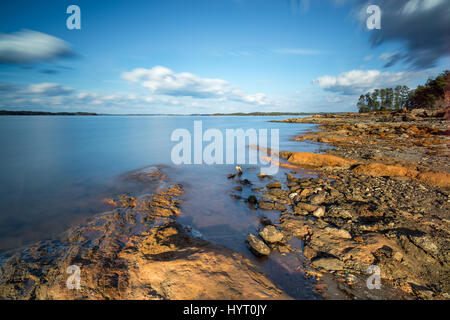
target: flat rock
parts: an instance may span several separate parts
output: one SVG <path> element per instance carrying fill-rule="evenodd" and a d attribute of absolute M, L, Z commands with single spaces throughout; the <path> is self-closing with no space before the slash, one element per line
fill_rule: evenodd
<path fill-rule="evenodd" d="M 344 263 L 338 259 L 334 258 L 320 258 L 313 261 L 312 264 L 314 267 L 324 269 L 330 271 L 340 271 L 344 269 Z"/>
<path fill-rule="evenodd" d="M 270 183 L 265 186 L 270 189 L 277 188 L 281 188 L 281 183 L 277 182 L 272 182 L 274 183 Z"/>

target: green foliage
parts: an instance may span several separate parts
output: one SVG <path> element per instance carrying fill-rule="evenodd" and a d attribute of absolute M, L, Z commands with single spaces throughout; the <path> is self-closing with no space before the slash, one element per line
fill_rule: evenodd
<path fill-rule="evenodd" d="M 436 104 L 444 99 L 445 95 L 445 91 L 450 85 L 450 71 L 446 70 L 440 74 L 434 79 L 429 78 L 425 85 L 419 85 L 416 89 L 411 91 L 407 86 L 398 86 L 394 88 L 389 88 L 377 89 L 360 96 L 357 105 L 358 109 L 360 113 L 375 111 L 394 110 L 398 110 L 404 107 L 411 108 L 434 108 Z"/>
<path fill-rule="evenodd" d="M 366 93 L 365 95 L 361 95 L 357 103 L 357 106 L 360 113 L 375 111 L 396 110 L 400 109 L 406 105 L 407 99 L 409 92 L 409 88 L 406 86 L 397 86 L 395 89 L 391 88 L 376 89 L 372 92 Z"/>
<path fill-rule="evenodd" d="M 427 109 L 434 108 L 438 102 L 444 99 L 446 87 L 450 85 L 450 71 L 446 70 L 440 74 L 434 79 L 429 79 L 424 85 L 420 85 L 412 92 L 408 101 L 407 108 L 423 108 Z"/>

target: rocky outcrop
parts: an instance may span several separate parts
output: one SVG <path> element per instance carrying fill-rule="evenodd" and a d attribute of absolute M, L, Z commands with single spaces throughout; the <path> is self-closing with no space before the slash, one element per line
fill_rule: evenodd
<path fill-rule="evenodd" d="M 175 218 L 180 212 L 178 197 L 183 191 L 180 185 L 173 185 L 155 194 L 137 197 L 123 196 L 111 202 L 116 208 L 109 212 L 93 217 L 87 224 L 69 229 L 62 238 L 58 240 L 40 242 L 15 252 L 0 255 L 0 298 L 5 299 L 285 299 L 289 298 L 258 270 L 248 258 L 225 248 L 217 246 L 197 237 L 195 233 L 176 222 Z M 76 266 L 80 268 L 80 289 L 69 289 L 66 281 L 75 284 L 75 279 L 67 271 L 69 266 Z"/>

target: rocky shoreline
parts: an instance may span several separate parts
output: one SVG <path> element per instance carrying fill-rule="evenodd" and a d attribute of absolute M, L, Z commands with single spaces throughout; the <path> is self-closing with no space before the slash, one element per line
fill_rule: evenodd
<path fill-rule="evenodd" d="M 245 238 L 254 255 L 271 258 L 276 250 L 279 259 L 289 256 L 289 265 L 293 264 L 300 273 L 316 281 L 315 291 L 326 299 L 450 299 L 450 178 L 448 116 L 448 108 L 435 111 L 416 110 L 365 114 L 320 115 L 311 117 L 280 120 L 286 123 L 318 123 L 317 130 L 292 138 L 297 141 L 312 141 L 324 146 L 322 153 L 282 151 L 278 154 L 281 166 L 287 169 L 285 178 L 247 175 L 247 169 L 228 176 L 234 187 L 230 190 L 234 199 L 243 201 L 261 216 L 259 229 Z M 91 218 L 87 223 L 70 229 L 59 239 L 44 241 L 0 255 L 0 299 L 291 299 L 248 257 L 207 241 L 195 230 L 178 222 L 176 218 L 181 214 L 183 186 L 169 182 L 161 167 L 153 167 L 127 176 L 142 183 L 160 181 L 160 186 L 156 192 L 139 196 L 123 195 L 113 199 L 105 199 L 111 210 Z M 68 266 L 80 266 L 80 290 L 67 288 Z M 368 288 L 367 283 L 374 265 L 380 269 L 381 289 Z M 304 169 L 310 170 L 313 177 L 305 178 Z"/>
<path fill-rule="evenodd" d="M 179 185 L 168 185 L 166 181 L 156 193 L 137 197 L 125 195 L 107 201 L 114 209 L 96 216 L 83 225 L 70 229 L 59 240 L 43 241 L 13 252 L 0 255 L 0 299 L 150 299 L 154 300 L 167 299 L 287 299 L 291 298 L 280 290 L 245 256 L 206 241 L 194 229 L 183 226 L 176 221 L 176 216 L 180 214 L 180 196 L 184 189 Z M 140 171 L 129 178 L 143 181 L 164 180 L 164 173 L 157 169 Z M 80 289 L 71 289 L 66 285 L 71 275 L 67 273 L 67 268 L 74 265 L 80 267 Z"/>
<path fill-rule="evenodd" d="M 318 178 L 296 178 L 295 170 L 287 174 L 284 181 L 272 182 L 256 192 L 248 202 L 262 210 L 280 211 L 279 222 L 265 221 L 259 232 L 248 236 L 247 241 L 256 254 L 268 256 L 272 250 L 286 251 L 286 241 L 294 237 L 302 240 L 305 262 L 298 267 L 317 279 L 316 289 L 326 298 L 332 298 L 336 288 L 351 299 L 450 299 L 450 174 L 448 124 L 448 108 L 435 111 L 418 110 L 364 114 L 322 115 L 305 118 L 295 118 L 278 121 L 290 123 L 319 123 L 318 130 L 293 138 L 297 141 L 309 140 L 332 146 L 320 154 L 301 152 L 280 152 L 279 156 L 285 160 L 279 164 L 288 168 L 300 167 L 313 169 L 317 174 Z M 381 289 L 369 289 L 366 282 L 374 265 L 380 269 Z M 329 283 L 330 274 L 335 283 Z"/>

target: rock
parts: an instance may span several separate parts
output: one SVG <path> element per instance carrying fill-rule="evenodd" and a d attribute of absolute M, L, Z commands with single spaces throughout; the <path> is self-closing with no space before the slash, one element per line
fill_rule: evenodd
<path fill-rule="evenodd" d="M 252 183 L 247 179 L 241 179 L 243 180 L 239 180 L 237 181 L 243 185 L 252 185 Z"/>
<path fill-rule="evenodd" d="M 307 189 L 303 189 L 300 193 L 300 197 L 302 198 L 306 198 L 312 191 L 311 189 L 305 188 Z"/>
<path fill-rule="evenodd" d="M 398 251 L 397 251 L 393 254 L 392 258 L 397 261 L 400 262 L 404 261 L 403 260 L 403 254 Z"/>
<path fill-rule="evenodd" d="M 256 253 L 257 255 L 266 256 L 270 255 L 271 250 L 270 249 L 263 241 L 252 234 L 249 234 L 246 240 L 252 250 L 252 252 Z"/>
<path fill-rule="evenodd" d="M 259 233 L 259 234 L 263 240 L 267 243 L 274 243 L 281 242 L 283 239 L 283 234 L 272 225 L 263 228 Z"/>
<path fill-rule="evenodd" d="M 330 227 L 326 227 L 325 230 L 328 233 L 336 237 L 346 239 L 350 239 L 352 238 L 350 234 L 347 230 L 334 228 Z"/>
<path fill-rule="evenodd" d="M 318 218 L 323 217 L 325 214 L 325 208 L 323 207 L 318 207 L 315 211 L 314 209 L 313 215 Z"/>
<path fill-rule="evenodd" d="M 291 193 L 289 195 L 290 200 L 291 199 L 293 199 L 299 194 L 295 192 Z"/>
<path fill-rule="evenodd" d="M 286 206 L 280 203 L 275 202 L 274 205 L 274 210 L 281 211 L 282 211 L 286 210 Z"/>
<path fill-rule="evenodd" d="M 311 205 L 306 203 L 299 202 L 296 206 L 298 209 L 305 210 L 309 212 L 311 212 L 315 211 L 318 207 L 319 206 Z"/>
<path fill-rule="evenodd" d="M 271 225 L 273 224 L 271 220 L 268 217 L 264 216 L 259 219 L 261 224 L 265 226 Z"/>
<path fill-rule="evenodd" d="M 230 179 L 234 178 L 236 175 L 237 174 L 228 174 L 227 178 Z"/>
<path fill-rule="evenodd" d="M 242 186 L 237 186 L 233 188 L 234 190 L 241 191 L 243 190 Z"/>
<path fill-rule="evenodd" d="M 312 262 L 313 267 L 324 269 L 328 271 L 340 271 L 344 269 L 344 263 L 338 259 L 334 258 L 318 258 Z"/>
<path fill-rule="evenodd" d="M 326 193 L 324 192 L 319 192 L 319 193 L 312 195 L 309 199 L 310 203 L 314 205 L 318 205 L 323 203 L 324 202 L 326 197 Z"/>
<path fill-rule="evenodd" d="M 271 189 L 268 192 L 269 194 L 277 197 L 282 196 L 284 192 L 281 189 L 275 188 Z"/>
<path fill-rule="evenodd" d="M 440 251 L 438 247 L 429 236 L 411 236 L 410 239 L 415 245 L 421 248 L 426 252 L 431 255 L 435 257 L 439 256 Z"/>
<path fill-rule="evenodd" d="M 265 186 L 270 189 L 275 188 L 281 188 L 281 183 L 277 182 L 272 182 L 274 183 L 270 183 Z"/>
<path fill-rule="evenodd" d="M 352 219 L 352 215 L 350 211 L 346 209 L 338 207 L 339 206 L 331 206 L 327 211 L 327 215 L 333 217 L 341 218 L 346 219 Z"/>
<path fill-rule="evenodd" d="M 273 210 L 274 208 L 274 204 L 270 202 L 265 201 L 261 201 L 257 203 L 259 204 L 258 205 L 261 210 Z"/>
<path fill-rule="evenodd" d="M 286 173 L 287 180 L 290 182 L 298 180 L 296 178 L 289 173 Z"/>
<path fill-rule="evenodd" d="M 240 166 L 236 166 L 236 169 L 238 173 L 238 176 L 241 176 L 243 172 L 241 167 Z"/>
<path fill-rule="evenodd" d="M 249 203 L 253 204 L 257 204 L 258 202 L 257 198 L 253 195 L 250 195 L 247 200 Z"/>

